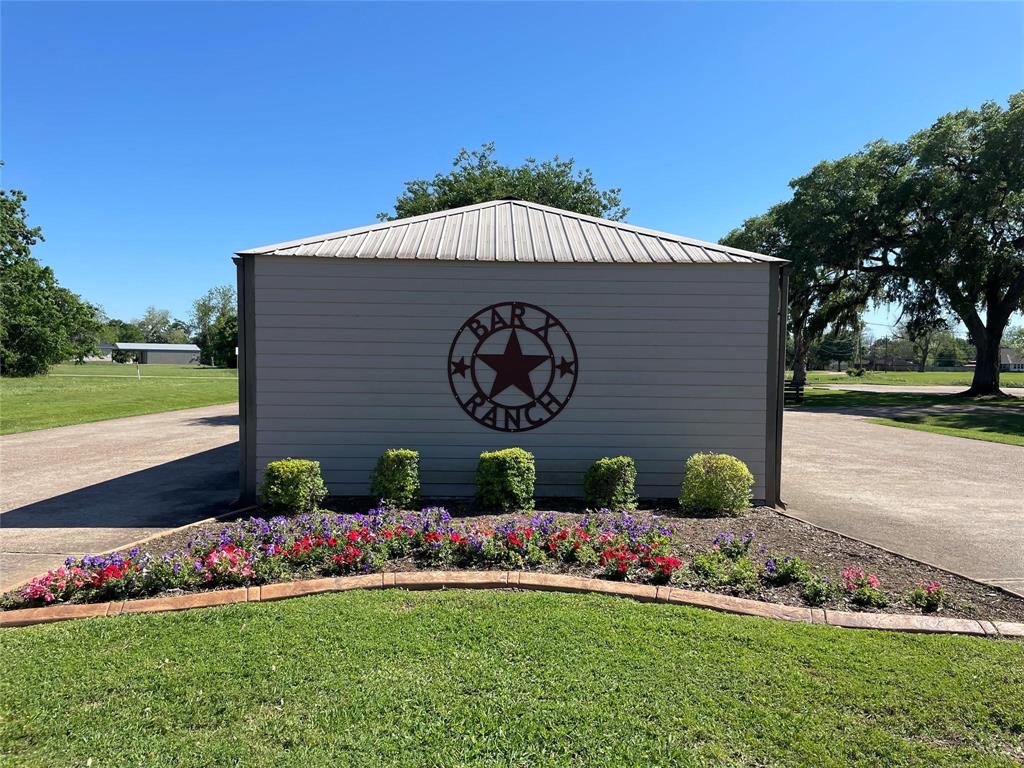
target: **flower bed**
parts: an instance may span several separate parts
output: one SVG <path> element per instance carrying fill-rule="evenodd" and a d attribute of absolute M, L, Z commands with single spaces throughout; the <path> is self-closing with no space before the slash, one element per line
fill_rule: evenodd
<path fill-rule="evenodd" d="M 811 556 L 804 550 L 813 536 L 803 537 L 799 554 L 778 549 L 796 538 L 781 538 L 765 525 L 793 523 L 771 511 L 754 511 L 744 520 L 752 529 L 741 534 L 727 529 L 701 541 L 694 519 L 662 517 L 646 513 L 537 513 L 532 515 L 453 519 L 443 507 L 431 507 L 416 513 L 382 508 L 356 514 L 322 511 L 289 517 L 249 518 L 229 524 L 209 525 L 152 542 L 150 548 L 71 560 L 3 598 L 4 609 L 40 606 L 63 602 L 90 602 L 267 583 L 320 576 L 416 569 L 526 569 L 652 584 L 670 583 L 695 589 L 754 597 L 775 602 L 867 610 L 940 611 L 972 618 L 1016 618 L 1024 616 L 1024 602 L 1009 598 L 993 607 L 957 600 L 958 593 L 980 586 L 963 580 L 952 589 L 940 585 L 932 572 L 915 573 L 913 580 L 890 586 L 862 566 L 875 567 L 869 556 L 856 562 L 822 564 L 828 559 Z M 698 522 L 709 525 L 740 523 L 734 519 Z"/>

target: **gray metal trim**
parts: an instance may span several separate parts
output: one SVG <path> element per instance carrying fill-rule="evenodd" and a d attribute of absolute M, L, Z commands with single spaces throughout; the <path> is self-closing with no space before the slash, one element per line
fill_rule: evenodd
<path fill-rule="evenodd" d="M 779 427 L 779 419 L 777 411 L 778 392 L 779 388 L 777 376 L 778 364 L 778 322 L 780 279 L 778 267 L 772 265 L 769 269 L 768 337 L 768 351 L 766 369 L 766 406 L 765 485 L 765 503 L 772 506 L 777 505 L 779 496 L 775 469 L 778 462 L 776 433 Z"/>
<path fill-rule="evenodd" d="M 784 411 L 784 385 L 785 377 L 789 272 L 785 266 L 772 267 L 772 289 L 769 340 L 769 390 L 767 407 L 768 421 L 766 456 L 766 488 L 771 487 L 773 492 L 768 501 L 773 506 L 785 508 L 781 490 L 782 466 L 782 446 Z"/>
<path fill-rule="evenodd" d="M 234 257 L 237 272 L 238 350 L 239 408 L 239 467 L 240 501 L 248 503 L 254 502 L 256 497 L 256 395 L 255 312 L 254 302 L 255 290 L 254 257 L 250 256 Z"/>

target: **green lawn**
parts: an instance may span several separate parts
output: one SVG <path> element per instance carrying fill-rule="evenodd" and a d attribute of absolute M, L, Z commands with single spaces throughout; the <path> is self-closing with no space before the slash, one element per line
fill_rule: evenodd
<path fill-rule="evenodd" d="M 982 413 L 944 414 L 939 415 L 919 414 L 889 418 L 873 418 L 867 419 L 873 423 L 972 439 L 1015 445 L 1024 446 L 1024 412 L 1010 414 Z"/>
<path fill-rule="evenodd" d="M 866 371 L 863 377 L 851 377 L 841 373 L 822 371 L 808 371 L 807 384 L 866 384 L 916 386 L 941 385 L 969 387 L 972 381 L 973 374 L 969 372 L 902 372 Z M 1001 385 L 1007 387 L 1024 387 L 1024 373 L 1002 373 L 1000 379 Z M 786 378 L 792 378 L 792 371 L 787 371 Z"/>
<path fill-rule="evenodd" d="M 803 404 L 797 407 L 808 408 L 855 407 L 859 408 L 882 407 L 904 407 L 908 408 L 946 405 L 953 406 L 957 405 L 1005 410 L 1019 410 L 1024 414 L 1024 398 L 1002 399 L 997 400 L 989 399 L 962 398 L 956 395 L 939 393 L 875 392 L 813 388 L 809 388 L 804 391 L 805 396 Z"/>
<path fill-rule="evenodd" d="M 237 376 L 235 370 L 203 368 L 196 366 L 153 365 L 140 366 L 141 380 L 137 375 L 135 366 L 98 363 L 82 365 L 58 365 L 46 376 L 27 378 L 5 378 L 0 381 L 0 435 L 121 417 L 231 402 L 237 400 Z"/>
<path fill-rule="evenodd" d="M 901 408 L 911 411 L 894 414 L 880 413 L 868 420 L 874 423 L 971 439 L 1024 446 L 1024 399 L 1004 400 L 980 400 L 940 394 L 889 392 L 882 393 L 808 388 L 805 392 L 805 401 L 799 408 Z M 945 413 L 928 412 L 924 408 L 939 406 L 976 406 L 980 407 Z M 912 411 L 916 408 L 922 409 L 918 414 Z"/>
<path fill-rule="evenodd" d="M 172 614 L 118 617 L 10 630 L 0 633 L 5 670 L 0 677 L 0 751 L 7 765 L 104 765 L 247 766 L 608 766 L 789 765 L 1012 766 L 1024 756 L 1024 643 L 978 638 L 904 635 L 782 623 L 593 595 L 459 591 L 416 593 L 390 591 L 339 594 Z"/>

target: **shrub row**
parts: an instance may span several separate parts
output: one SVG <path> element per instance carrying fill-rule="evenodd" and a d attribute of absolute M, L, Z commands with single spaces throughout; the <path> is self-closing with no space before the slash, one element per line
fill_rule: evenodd
<path fill-rule="evenodd" d="M 686 511 L 738 514 L 750 506 L 754 479 L 746 464 L 735 457 L 725 454 L 698 453 L 688 458 L 679 499 L 680 506 Z M 536 475 L 534 456 L 520 447 L 481 453 L 476 471 L 477 503 L 483 508 L 500 512 L 533 510 Z M 268 463 L 259 493 L 265 504 L 274 509 L 307 512 L 315 508 L 327 494 L 318 462 L 291 458 Z M 588 468 L 583 480 L 584 499 L 591 508 L 627 511 L 636 509 L 637 496 L 635 488 L 637 470 L 632 457 L 603 457 Z M 371 494 L 388 507 L 410 509 L 420 496 L 419 453 L 406 449 L 388 449 L 378 460 L 371 479 Z"/>

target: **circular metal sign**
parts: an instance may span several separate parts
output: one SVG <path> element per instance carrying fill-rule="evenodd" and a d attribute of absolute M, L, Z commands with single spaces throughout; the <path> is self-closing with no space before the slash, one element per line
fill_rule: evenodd
<path fill-rule="evenodd" d="M 448 358 L 448 378 L 454 396 L 464 411 L 477 422 L 493 430 L 505 432 L 521 432 L 537 428 L 550 421 L 562 411 L 575 390 L 578 368 L 576 348 L 566 327 L 549 312 L 538 306 L 522 302 L 505 302 L 482 308 L 463 323 L 453 339 Z"/>

